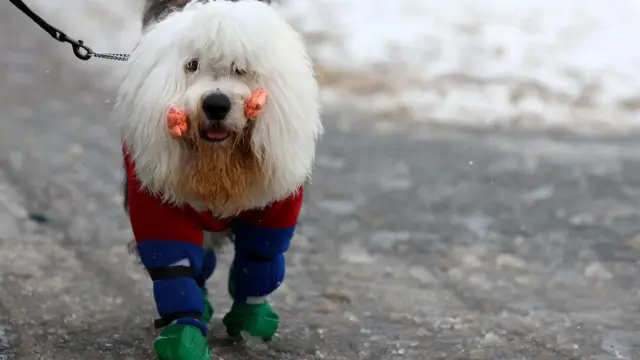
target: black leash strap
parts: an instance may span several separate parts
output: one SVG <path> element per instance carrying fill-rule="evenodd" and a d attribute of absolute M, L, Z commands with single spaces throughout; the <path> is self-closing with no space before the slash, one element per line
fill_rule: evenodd
<path fill-rule="evenodd" d="M 36 14 L 21 0 L 9 0 L 9 1 L 55 39 L 61 42 L 65 42 L 71 44 L 74 53 L 77 58 L 81 60 L 88 60 L 93 57 L 121 61 L 127 61 L 130 55 L 126 54 L 95 53 L 91 48 L 84 44 L 82 40 L 76 40 L 68 36 L 58 29 L 49 24 Z"/>

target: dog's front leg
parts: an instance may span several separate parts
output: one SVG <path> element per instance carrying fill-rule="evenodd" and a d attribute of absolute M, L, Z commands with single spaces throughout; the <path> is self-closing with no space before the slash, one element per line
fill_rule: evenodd
<path fill-rule="evenodd" d="M 229 273 L 229 292 L 234 301 L 231 310 L 223 317 L 223 322 L 227 329 L 228 336 L 239 336 L 243 331 L 252 336 L 268 340 L 272 338 L 278 329 L 280 319 L 267 300 L 267 297 L 278 289 L 284 280 L 286 267 L 285 256 L 293 237 L 302 202 L 302 188 L 288 198 L 272 204 L 265 209 L 255 212 L 248 216 L 236 219 L 232 224 L 232 229 L 234 234 L 235 256 Z"/>
<path fill-rule="evenodd" d="M 154 240 L 145 240 L 138 243 L 138 252 L 142 263 L 147 270 L 153 282 L 153 293 L 160 318 L 155 321 L 155 328 L 164 328 L 154 343 L 154 349 L 157 355 L 163 360 L 200 360 L 209 359 L 211 354 L 205 337 L 208 333 L 207 322 L 212 314 L 207 309 L 206 293 L 203 293 L 204 278 L 201 274 L 208 271 L 204 268 L 203 264 L 213 253 L 205 255 L 201 246 L 195 244 L 178 241 Z"/>
<path fill-rule="evenodd" d="M 139 182 L 133 173 L 133 165 L 125 155 L 127 175 L 126 189 L 128 196 L 127 208 L 136 243 L 136 248 L 140 261 L 148 272 L 152 281 L 154 299 L 160 318 L 155 321 L 155 327 L 163 329 L 154 344 L 154 350 L 161 360 L 210 360 L 211 354 L 206 338 L 208 331 L 207 323 L 212 313 L 207 313 L 208 305 L 204 283 L 215 269 L 215 253 L 203 250 L 203 232 L 197 219 L 189 211 L 166 203 L 142 188 Z"/>

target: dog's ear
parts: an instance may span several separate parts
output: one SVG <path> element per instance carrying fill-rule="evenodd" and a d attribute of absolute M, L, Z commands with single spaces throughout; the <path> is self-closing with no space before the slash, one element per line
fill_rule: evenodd
<path fill-rule="evenodd" d="M 160 20 L 171 12 L 177 9 L 181 9 L 188 4 L 192 0 L 146 0 L 143 14 L 142 25 L 143 29 L 145 29 L 150 25 Z"/>
<path fill-rule="evenodd" d="M 161 20 L 164 17 L 177 9 L 181 9 L 193 0 L 146 0 L 142 22 L 143 29 L 145 29 L 151 24 Z M 257 0 L 270 5 L 273 0 Z M 212 0 L 197 0 L 203 2 L 207 2 Z M 229 0 L 232 1 L 239 1 L 237 0 Z"/>

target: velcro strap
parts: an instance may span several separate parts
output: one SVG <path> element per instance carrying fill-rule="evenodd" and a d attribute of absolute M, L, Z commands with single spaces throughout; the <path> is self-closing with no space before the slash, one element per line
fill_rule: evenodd
<path fill-rule="evenodd" d="M 248 255 L 247 253 L 247 258 L 252 261 L 257 262 L 269 262 L 273 260 L 275 258 L 258 254 L 250 253 Z"/>
<path fill-rule="evenodd" d="M 162 280 L 174 279 L 181 278 L 194 278 L 195 274 L 191 266 L 171 266 L 169 267 L 164 267 L 152 269 L 148 270 L 150 276 L 153 281 Z"/>
<path fill-rule="evenodd" d="M 164 318 L 161 318 L 154 320 L 154 327 L 155 329 L 159 329 L 164 327 L 170 324 L 174 321 L 181 318 L 191 318 L 199 321 L 202 315 L 199 313 L 176 313 L 178 314 L 173 314 L 168 316 Z"/>

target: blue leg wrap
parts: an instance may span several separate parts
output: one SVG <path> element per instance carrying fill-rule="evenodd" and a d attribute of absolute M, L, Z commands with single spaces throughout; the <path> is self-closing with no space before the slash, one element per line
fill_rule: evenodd
<path fill-rule="evenodd" d="M 284 253 L 288 250 L 293 233 L 294 228 L 274 229 L 255 227 L 241 224 L 234 227 L 235 237 L 235 256 L 230 279 L 233 283 L 233 298 L 237 301 L 246 301 L 248 297 L 259 297 L 266 296 L 272 293 L 280 286 L 284 279 L 286 266 Z"/>
<path fill-rule="evenodd" d="M 183 277 L 179 278 L 161 279 L 153 281 L 153 291 L 159 316 L 164 319 L 171 318 L 177 314 L 188 313 L 202 314 L 204 312 L 205 304 L 200 288 L 194 278 Z M 195 274 L 202 272 L 204 253 L 202 247 L 189 243 L 177 241 L 165 241 L 147 240 L 137 244 L 141 260 L 144 266 L 150 270 L 167 267 L 181 260 L 188 259 Z M 187 318 L 178 318 L 177 322 L 197 326 L 202 332 L 206 336 L 208 330 L 206 325 L 195 319 Z"/>
<path fill-rule="evenodd" d="M 202 288 L 205 288 L 205 284 L 207 280 L 211 277 L 215 270 L 217 262 L 216 255 L 213 250 L 207 250 L 204 255 L 202 266 L 201 270 L 195 278 L 197 285 Z"/>

